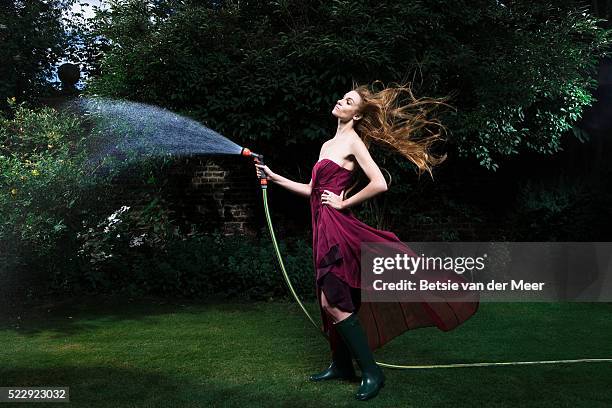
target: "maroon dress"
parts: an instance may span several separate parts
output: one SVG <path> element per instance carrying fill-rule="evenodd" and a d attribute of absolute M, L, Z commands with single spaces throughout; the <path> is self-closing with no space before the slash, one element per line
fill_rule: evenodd
<path fill-rule="evenodd" d="M 371 350 L 376 350 L 397 336 L 410 329 L 435 326 L 444 331 L 450 331 L 468 319 L 477 311 L 479 304 L 477 296 L 473 301 L 451 302 L 361 302 L 360 292 L 361 276 L 360 263 L 362 242 L 375 242 L 402 243 L 393 232 L 378 230 L 358 220 L 349 209 L 339 210 L 325 204 L 321 204 L 321 196 L 326 189 L 338 195 L 347 188 L 352 178 L 352 172 L 329 159 L 322 159 L 315 164 L 312 170 L 312 192 L 310 198 L 312 217 L 313 241 L 313 259 L 316 276 L 316 289 L 324 330 L 329 336 L 332 350 L 335 350 L 340 338 L 332 323 L 332 318 L 322 309 L 320 291 L 323 290 L 330 304 L 348 312 L 357 312 L 360 321 L 366 333 Z"/>

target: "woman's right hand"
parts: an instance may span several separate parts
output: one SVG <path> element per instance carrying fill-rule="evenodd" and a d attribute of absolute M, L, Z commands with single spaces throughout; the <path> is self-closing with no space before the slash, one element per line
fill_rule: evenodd
<path fill-rule="evenodd" d="M 260 173 L 259 169 L 262 169 L 265 173 L 267 177 L 270 181 L 274 181 L 276 175 L 272 170 L 271 171 L 267 165 L 263 165 L 256 163 L 255 162 L 255 167 L 256 167 L 255 171 L 258 178 L 260 177 Z"/>

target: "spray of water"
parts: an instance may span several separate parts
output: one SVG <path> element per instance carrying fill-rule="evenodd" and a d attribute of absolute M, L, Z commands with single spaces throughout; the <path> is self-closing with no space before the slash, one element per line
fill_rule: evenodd
<path fill-rule="evenodd" d="M 72 107 L 91 120 L 93 127 L 88 143 L 89 159 L 86 165 L 91 169 L 99 171 L 113 163 L 119 162 L 125 164 L 135 160 L 141 161 L 149 158 L 163 156 L 181 156 L 199 154 L 233 155 L 241 153 L 242 147 L 216 132 L 194 120 L 155 106 L 140 103 L 104 98 L 80 98 L 72 103 Z"/>

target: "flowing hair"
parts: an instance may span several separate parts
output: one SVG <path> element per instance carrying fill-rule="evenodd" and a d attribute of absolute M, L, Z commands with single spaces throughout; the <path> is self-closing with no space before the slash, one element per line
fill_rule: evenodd
<path fill-rule="evenodd" d="M 431 151 L 432 146 L 435 142 L 447 140 L 442 137 L 442 133 L 446 129 L 432 113 L 442 106 L 453 107 L 445 103 L 451 97 L 435 98 L 422 97 L 417 99 L 414 95 L 409 83 L 386 87 L 381 81 L 375 80 L 370 87 L 353 82 L 353 88 L 361 97 L 360 112 L 363 117 L 355 122 L 354 128 L 368 149 L 373 141 L 383 147 L 401 154 L 410 160 L 417 168 L 419 178 L 423 173 L 428 172 L 433 179 L 432 168 L 447 159 L 446 152 L 441 156 L 435 156 Z M 383 84 L 383 89 L 375 92 L 374 87 L 377 83 Z M 356 183 L 347 190 L 352 190 Z"/>

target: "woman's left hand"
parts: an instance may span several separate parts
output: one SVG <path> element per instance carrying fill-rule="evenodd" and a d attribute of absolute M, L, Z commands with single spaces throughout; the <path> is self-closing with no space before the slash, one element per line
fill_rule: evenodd
<path fill-rule="evenodd" d="M 321 204 L 327 204 L 336 209 L 341 210 L 344 208 L 343 202 L 344 200 L 344 189 L 339 196 L 328 190 L 324 190 L 321 196 Z"/>

